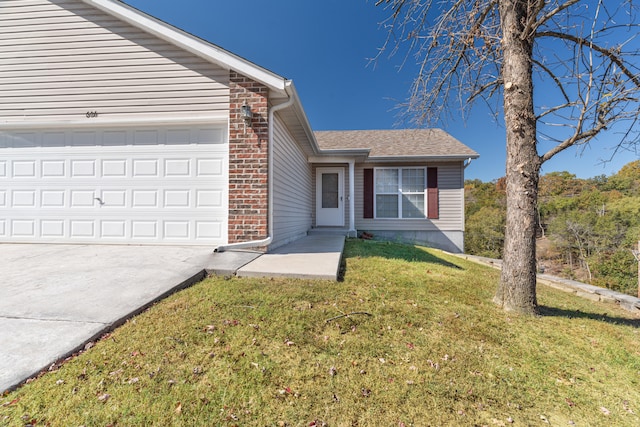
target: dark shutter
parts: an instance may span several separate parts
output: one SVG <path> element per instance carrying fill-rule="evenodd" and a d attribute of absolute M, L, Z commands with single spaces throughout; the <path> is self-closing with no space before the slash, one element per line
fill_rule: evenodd
<path fill-rule="evenodd" d="M 433 167 L 427 167 L 427 218 L 432 219 L 439 219 L 438 193 L 438 179 L 437 168 Z"/>
<path fill-rule="evenodd" d="M 363 169 L 364 177 L 363 199 L 364 197 L 363 218 L 374 218 L 374 173 L 373 169 Z"/>

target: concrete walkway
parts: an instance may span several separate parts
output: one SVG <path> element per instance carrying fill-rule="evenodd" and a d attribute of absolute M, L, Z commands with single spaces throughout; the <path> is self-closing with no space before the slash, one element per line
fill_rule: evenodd
<path fill-rule="evenodd" d="M 621 293 L 608 289 L 595 286 L 572 280 L 546 274 L 537 274 L 537 282 L 566 292 L 572 293 L 580 297 L 596 301 L 611 303 L 618 305 L 622 308 L 632 313 L 640 315 L 640 298 Z M 451 254 L 477 263 L 490 266 L 497 269 L 501 269 L 502 265 L 501 260 L 482 257 L 464 254 Z"/>
<path fill-rule="evenodd" d="M 239 269 L 236 274 L 240 277 L 283 277 L 309 279 L 338 280 L 341 258 L 344 247 L 345 237 L 338 235 L 310 235 L 263 255 Z"/>

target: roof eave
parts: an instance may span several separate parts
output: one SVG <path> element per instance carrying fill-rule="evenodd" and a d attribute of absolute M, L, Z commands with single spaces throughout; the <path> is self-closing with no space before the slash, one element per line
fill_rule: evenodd
<path fill-rule="evenodd" d="M 369 156 L 365 162 L 372 163 L 405 162 L 415 162 L 426 161 L 430 162 L 439 161 L 464 161 L 470 159 L 476 159 L 480 156 L 477 154 L 471 154 L 467 155 L 447 155 L 413 156 Z"/>
<path fill-rule="evenodd" d="M 293 108 L 295 108 L 297 118 L 304 131 L 305 135 L 306 135 L 312 150 L 314 154 L 318 154 L 321 151 L 310 123 L 302 104 L 302 103 L 296 88 L 292 80 L 285 80 L 285 91 L 288 97 L 294 99 Z"/>
<path fill-rule="evenodd" d="M 282 95 L 286 94 L 286 79 L 243 58 L 190 34 L 119 1 L 109 0 L 81 0 L 86 3 L 159 38 L 186 50 L 225 69 L 233 70 L 263 84 Z"/>

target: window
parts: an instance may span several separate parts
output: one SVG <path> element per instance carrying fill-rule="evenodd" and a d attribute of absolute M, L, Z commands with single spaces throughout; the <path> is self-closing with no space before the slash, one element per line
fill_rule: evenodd
<path fill-rule="evenodd" d="M 374 187 L 375 193 L 375 214 L 376 218 L 402 218 L 406 219 L 425 218 L 425 204 L 426 172 L 425 168 L 377 168 L 375 171 L 375 183 Z"/>

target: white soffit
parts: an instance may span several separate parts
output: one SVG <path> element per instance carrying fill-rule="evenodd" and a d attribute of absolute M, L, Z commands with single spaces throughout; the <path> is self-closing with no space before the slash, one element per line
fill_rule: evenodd
<path fill-rule="evenodd" d="M 284 94 L 285 92 L 286 79 L 245 59 L 223 49 L 213 44 L 207 42 L 136 9 L 120 1 L 108 0 L 81 0 L 84 2 L 134 26 L 216 64 L 226 69 L 232 69 L 269 87 Z"/>

